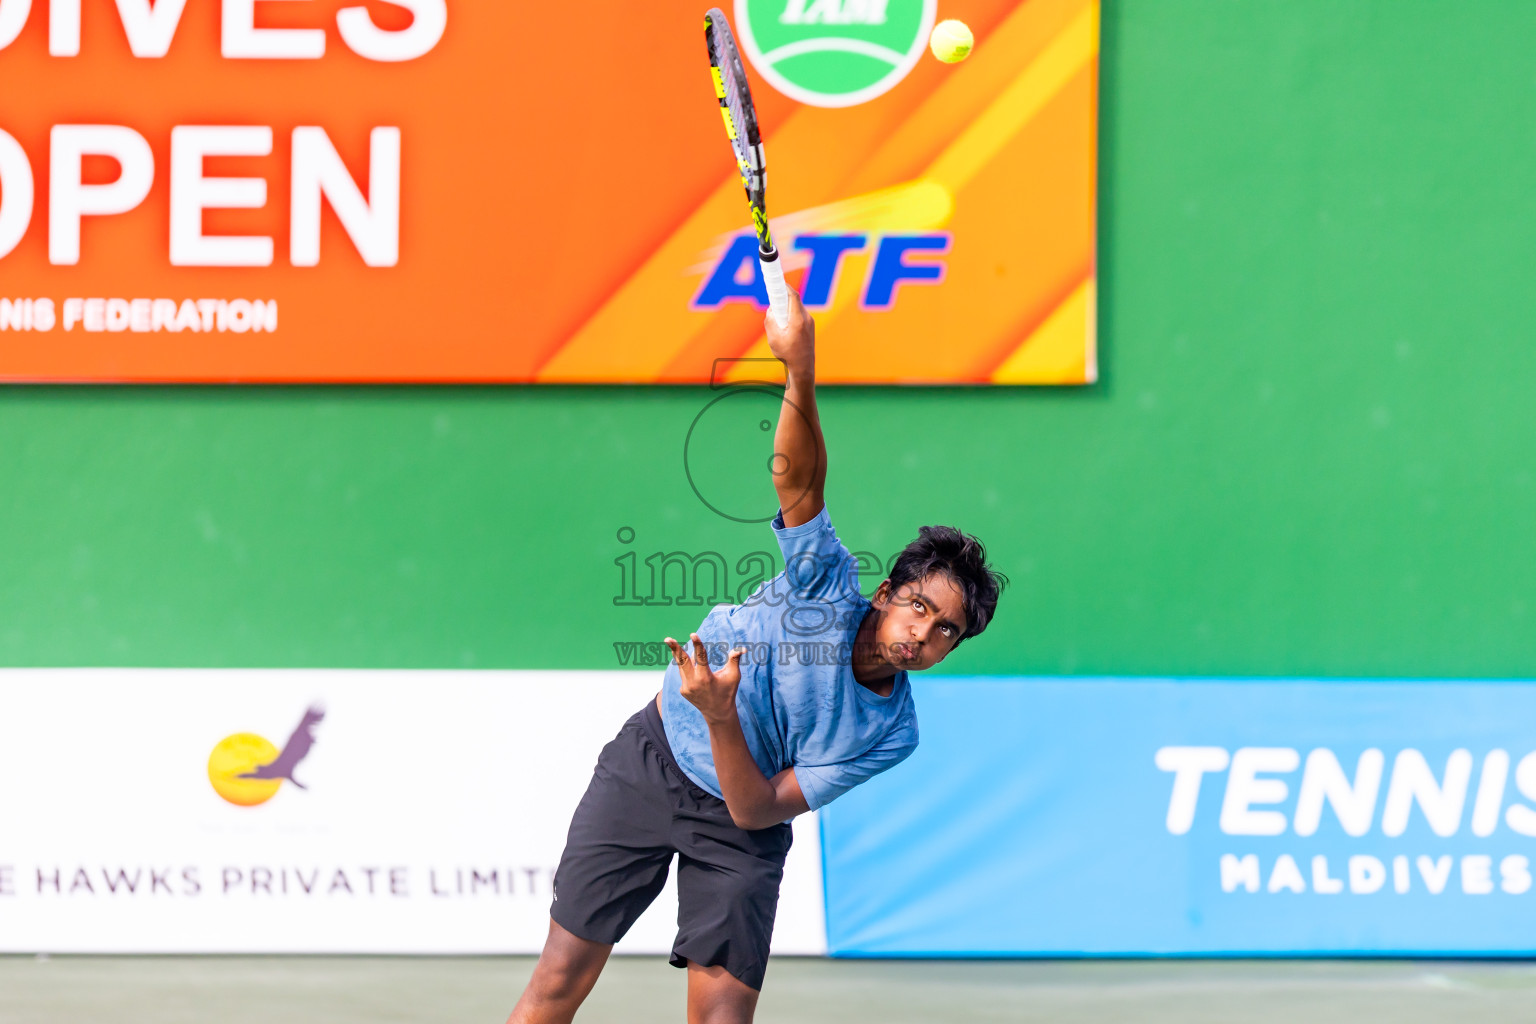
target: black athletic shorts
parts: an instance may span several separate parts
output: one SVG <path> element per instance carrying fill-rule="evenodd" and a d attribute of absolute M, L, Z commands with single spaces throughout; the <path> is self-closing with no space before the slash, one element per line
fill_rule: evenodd
<path fill-rule="evenodd" d="M 753 989 L 762 989 L 784 862 L 793 839 L 788 822 L 749 832 L 735 825 L 724 802 L 696 786 L 674 762 L 654 699 L 628 721 L 600 755 L 590 785 L 576 809 L 554 881 L 553 920 L 580 938 L 611 945 L 623 936 L 662 889 L 674 854 L 678 854 L 679 927 L 670 958 L 673 966 L 720 966 Z"/>

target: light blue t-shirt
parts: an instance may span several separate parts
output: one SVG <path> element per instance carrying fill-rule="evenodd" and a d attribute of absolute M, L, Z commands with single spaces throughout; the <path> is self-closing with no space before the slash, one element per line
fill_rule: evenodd
<path fill-rule="evenodd" d="M 736 704 L 746 742 L 757 765 L 768 778 L 792 766 L 810 809 L 820 808 L 853 787 L 907 758 L 918 744 L 918 728 L 906 671 L 896 673 L 889 697 L 879 696 L 855 680 L 850 664 L 852 642 L 870 604 L 858 591 L 857 563 L 837 537 L 825 508 L 812 521 L 789 529 L 783 526 L 782 511 L 772 522 L 787 566 L 783 573 L 761 585 L 742 605 L 716 605 L 696 631 L 707 646 L 710 664 L 718 670 L 734 647 L 745 647 Z M 711 752 L 708 729 L 700 712 L 681 695 L 679 670 L 674 663 L 666 669 L 662 702 L 665 733 L 679 767 L 700 787 L 722 798 Z"/>

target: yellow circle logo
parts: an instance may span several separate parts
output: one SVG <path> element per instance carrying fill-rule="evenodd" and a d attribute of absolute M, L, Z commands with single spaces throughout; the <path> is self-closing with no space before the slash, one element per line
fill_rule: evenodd
<path fill-rule="evenodd" d="M 242 777 L 252 775 L 259 767 L 271 764 L 279 757 L 279 749 L 264 737 L 251 733 L 237 733 L 226 737 L 213 748 L 208 761 L 207 772 L 212 788 L 226 801 L 241 806 L 256 806 L 272 798 L 282 785 L 282 778 L 264 778 Z"/>

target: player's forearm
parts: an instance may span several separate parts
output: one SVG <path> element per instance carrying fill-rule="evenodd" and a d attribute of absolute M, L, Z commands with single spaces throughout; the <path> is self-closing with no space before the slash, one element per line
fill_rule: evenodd
<path fill-rule="evenodd" d="M 780 324 L 771 316 L 765 318 L 765 330 L 770 349 L 786 368 L 786 388 L 777 428 L 771 465 L 774 483 L 786 526 L 792 527 L 808 522 L 820 513 L 827 463 L 815 393 L 816 354 L 815 347 L 815 323 L 791 289 L 789 296 L 790 315 L 787 323 Z"/>
<path fill-rule="evenodd" d="M 738 719 L 733 715 L 730 720 L 708 723 L 711 751 L 722 795 L 733 820 L 741 828 L 751 830 L 769 827 L 791 815 L 778 816 L 777 794 L 774 786 L 757 765 L 748 747 Z"/>
<path fill-rule="evenodd" d="M 778 462 L 775 468 L 783 468 L 786 479 L 803 485 L 809 483 L 818 472 L 825 476 L 825 447 L 819 418 L 813 365 L 802 369 L 789 368 L 788 380 L 775 435 L 775 451 L 786 456 L 789 463 Z"/>
<path fill-rule="evenodd" d="M 786 518 L 787 526 L 807 521 L 820 512 L 827 468 L 827 456 L 815 393 L 814 360 L 807 360 L 810 366 L 788 366 L 788 381 L 775 436 L 773 468 L 775 488 L 786 517 L 793 515 L 795 523 Z"/>

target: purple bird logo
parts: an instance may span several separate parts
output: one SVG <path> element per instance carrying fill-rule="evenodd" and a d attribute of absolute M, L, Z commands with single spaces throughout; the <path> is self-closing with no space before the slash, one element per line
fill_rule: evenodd
<path fill-rule="evenodd" d="M 264 803 L 276 795 L 284 781 L 302 790 L 308 788 L 294 777 L 294 772 L 316 742 L 315 728 L 326 716 L 322 707 L 312 706 L 306 710 L 281 750 L 264 737 L 246 732 L 231 734 L 219 742 L 212 751 L 208 764 L 208 777 L 216 793 L 231 804 L 249 807 Z"/>

